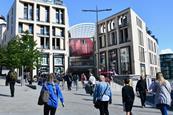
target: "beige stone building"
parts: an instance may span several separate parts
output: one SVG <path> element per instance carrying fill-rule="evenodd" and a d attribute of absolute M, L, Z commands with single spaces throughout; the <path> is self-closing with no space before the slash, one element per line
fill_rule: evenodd
<path fill-rule="evenodd" d="M 67 8 L 63 5 L 63 1 L 59 0 L 15 0 L 7 16 L 7 29 L 5 33 L 6 35 L 4 41 L 4 45 L 8 43 L 9 40 L 13 38 L 17 35 L 22 36 L 24 31 L 28 31 L 30 35 L 32 35 L 34 39 L 37 43 L 37 48 L 38 48 L 42 51 L 43 55 L 42 63 L 41 68 L 38 69 L 38 68 L 33 71 L 33 75 L 35 75 L 39 73 L 39 72 L 43 73 L 62 72 L 66 72 L 66 71 L 68 67 L 68 35 L 67 31 L 68 27 L 68 19 Z"/>
<path fill-rule="evenodd" d="M 124 10 L 117 13 L 98 22 L 98 30 L 97 49 L 96 54 L 100 54 L 98 59 L 97 57 L 97 64 L 99 59 L 99 67 L 102 71 L 115 70 L 116 73 L 122 75 L 133 74 L 137 75 L 146 74 L 151 76 L 155 76 L 156 72 L 160 71 L 159 51 L 158 42 L 155 36 L 151 35 L 151 31 L 147 29 L 147 25 L 146 24 L 131 8 L 128 8 Z"/>

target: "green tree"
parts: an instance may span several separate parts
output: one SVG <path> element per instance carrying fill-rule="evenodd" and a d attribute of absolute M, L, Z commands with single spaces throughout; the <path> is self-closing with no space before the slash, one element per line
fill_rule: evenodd
<path fill-rule="evenodd" d="M 9 42 L 7 46 L 6 52 L 6 56 L 7 60 L 4 62 L 6 62 L 6 66 L 10 67 L 11 68 L 18 68 L 22 67 L 21 59 L 21 55 L 23 55 L 23 52 L 21 51 L 19 42 L 18 42 L 20 38 L 18 37 L 20 36 L 17 36 L 10 41 Z"/>
<path fill-rule="evenodd" d="M 35 42 L 32 36 L 27 33 L 29 32 L 25 32 L 25 34 L 19 39 L 19 43 L 20 49 L 22 53 L 21 58 L 20 56 L 22 67 L 23 65 L 24 69 L 31 73 L 30 76 L 31 74 L 30 78 L 31 76 L 31 82 L 30 82 L 32 85 L 32 71 L 34 68 L 39 66 L 41 61 L 40 62 L 41 57 L 41 53 L 36 46 L 37 46 L 36 41 Z"/>
<path fill-rule="evenodd" d="M 8 44 L 6 48 L 1 48 L 0 51 L 0 65 L 4 65 L 11 68 L 22 68 L 22 66 L 30 72 L 32 73 L 32 71 L 34 68 L 39 66 L 41 61 L 41 52 L 36 47 L 37 45 L 35 40 L 34 42 L 33 36 L 29 35 L 28 32 L 25 32 L 21 37 L 17 36 L 11 40 Z"/>

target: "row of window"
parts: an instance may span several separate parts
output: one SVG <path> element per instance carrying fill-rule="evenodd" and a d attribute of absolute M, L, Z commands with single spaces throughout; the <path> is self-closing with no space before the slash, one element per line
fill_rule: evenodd
<path fill-rule="evenodd" d="M 119 31 L 119 44 L 125 43 L 130 41 L 129 38 L 128 32 L 128 28 L 121 28 Z M 109 32 L 107 35 L 108 39 L 108 46 L 117 45 L 118 44 L 117 41 L 117 31 L 111 31 L 113 32 Z M 106 47 L 107 43 L 106 45 L 106 35 L 105 34 L 100 36 L 99 36 L 98 40 L 99 46 L 99 48 L 103 48 Z"/>
<path fill-rule="evenodd" d="M 38 21 L 49 22 L 50 20 L 50 8 L 45 6 L 37 5 L 36 10 L 36 20 Z M 27 3 L 22 4 L 24 5 L 24 10 L 23 15 L 24 13 L 23 17 L 24 16 L 23 18 L 27 20 L 34 20 L 34 11 L 33 4 Z M 54 14 L 55 22 L 53 23 L 64 24 L 65 24 L 64 15 L 65 17 L 64 12 L 64 11 L 65 10 L 56 8 L 54 9 L 55 11 L 55 16 Z"/>
<path fill-rule="evenodd" d="M 115 18 L 113 19 L 112 19 L 108 21 L 107 22 L 107 26 L 106 24 L 106 23 L 103 23 L 98 26 L 98 33 L 101 34 L 106 33 L 106 30 L 109 32 L 116 29 L 115 25 L 116 27 L 116 18 Z M 128 25 L 128 21 L 127 14 L 122 14 L 124 15 L 118 16 L 118 21 L 117 19 L 118 25 L 118 27 L 122 28 L 120 27 L 126 27 Z M 106 28 L 107 27 L 107 30 Z"/>
<path fill-rule="evenodd" d="M 52 38 L 52 49 L 57 50 L 64 50 L 65 49 L 64 44 L 64 39 L 56 38 Z M 40 37 L 40 45 L 42 49 L 50 49 L 50 38 L 44 37 Z"/>
<path fill-rule="evenodd" d="M 64 72 L 64 55 L 62 54 L 63 55 L 57 54 L 59 55 L 55 54 L 53 56 L 53 72 L 55 73 L 59 73 Z M 43 54 L 42 59 L 41 65 L 38 69 L 38 72 L 41 73 L 50 73 L 49 70 L 50 70 L 49 67 L 50 67 L 49 64 L 49 54 Z"/>
<path fill-rule="evenodd" d="M 33 24 L 29 24 L 19 23 L 18 32 L 21 33 L 22 33 L 27 30 L 30 34 L 33 34 L 34 28 L 33 29 Z M 54 27 L 52 27 L 52 35 L 55 36 L 61 37 L 65 37 L 64 28 Z M 48 26 L 44 26 L 40 25 L 42 26 L 37 26 L 40 28 L 40 32 L 37 34 L 41 35 L 45 35 L 49 36 L 50 35 L 49 30 L 50 32 L 50 27 Z"/>

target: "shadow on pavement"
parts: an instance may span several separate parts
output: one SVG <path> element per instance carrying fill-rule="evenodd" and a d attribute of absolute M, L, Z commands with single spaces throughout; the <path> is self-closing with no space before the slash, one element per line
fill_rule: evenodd
<path fill-rule="evenodd" d="M 90 96 L 88 94 L 84 94 L 78 93 L 73 93 L 74 95 L 85 96 Z"/>
<path fill-rule="evenodd" d="M 82 100 L 89 101 L 93 101 L 93 99 L 84 99 Z"/>
<path fill-rule="evenodd" d="M 7 97 L 12 97 L 10 95 L 2 94 L 0 94 L 0 96 Z"/>

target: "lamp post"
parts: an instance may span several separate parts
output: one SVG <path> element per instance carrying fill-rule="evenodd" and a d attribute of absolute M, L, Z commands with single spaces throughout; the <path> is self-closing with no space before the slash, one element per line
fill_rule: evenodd
<path fill-rule="evenodd" d="M 97 68 L 98 66 L 97 71 L 100 70 L 100 63 L 99 65 L 100 61 L 100 57 L 99 46 L 98 33 L 98 13 L 101 12 L 111 11 L 113 9 L 98 9 L 97 5 L 95 10 L 86 10 L 86 9 L 81 11 L 86 12 L 92 12 L 96 13 L 96 36 L 95 38 L 94 36 L 95 40 L 93 40 L 97 42 L 97 48 L 95 47 L 97 50 Z M 95 45 L 94 44 L 94 46 L 95 46 Z M 95 62 L 96 62 L 96 61 L 95 60 Z"/>

